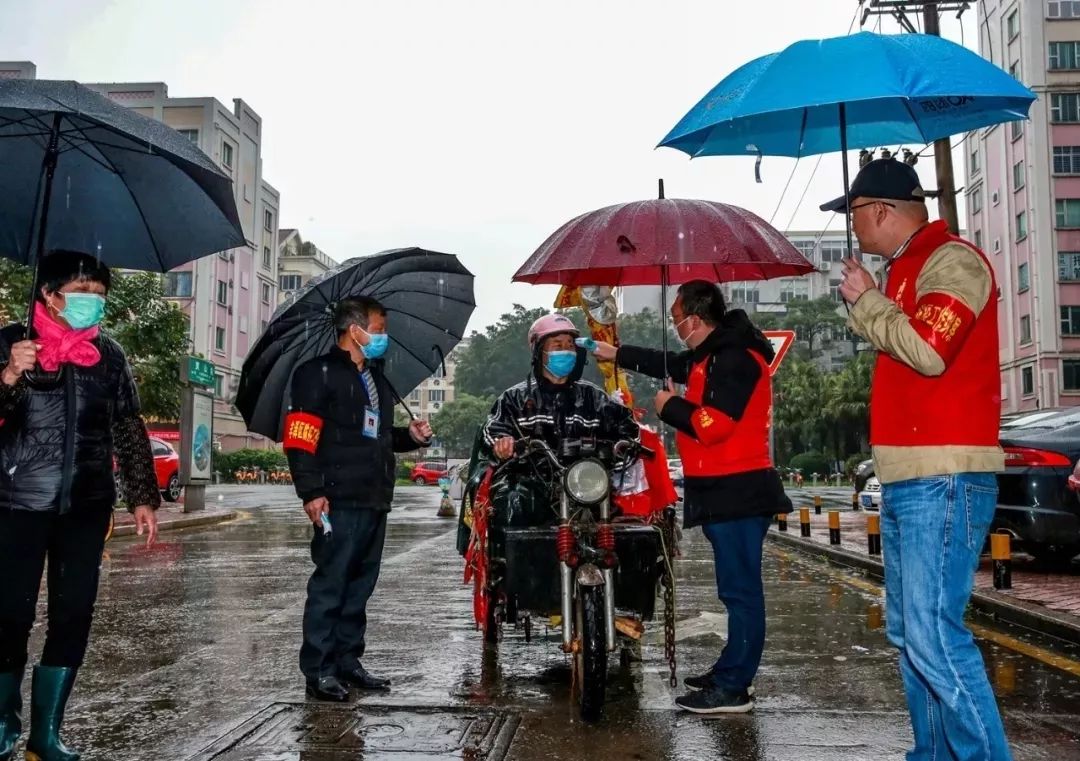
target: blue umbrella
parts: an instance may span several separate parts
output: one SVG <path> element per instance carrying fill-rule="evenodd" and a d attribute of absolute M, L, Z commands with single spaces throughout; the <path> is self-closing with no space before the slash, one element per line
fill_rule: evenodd
<path fill-rule="evenodd" d="M 940 37 L 919 34 L 885 35 L 864 32 L 843 37 L 796 42 L 782 51 L 749 62 L 721 81 L 658 144 L 680 150 L 692 156 L 757 154 L 797 157 L 864 147 L 925 144 L 944 137 L 1000 123 L 1025 119 L 1035 95 L 1006 72 L 968 49 Z"/>
<path fill-rule="evenodd" d="M 782 51 L 749 62 L 721 81 L 674 127 L 658 146 L 675 148 L 695 157 L 713 155 L 772 155 L 797 157 L 842 150 L 845 197 L 850 189 L 846 156 L 848 149 L 924 143 L 995 124 L 1025 119 L 1035 95 L 1006 72 L 968 49 L 937 36 L 917 34 L 885 35 L 866 32 L 841 37 L 796 42 Z M 846 229 L 848 250 L 853 251 L 849 219 Z"/>

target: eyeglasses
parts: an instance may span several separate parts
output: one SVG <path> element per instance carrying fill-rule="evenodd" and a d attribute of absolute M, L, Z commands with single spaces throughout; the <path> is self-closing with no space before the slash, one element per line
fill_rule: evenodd
<path fill-rule="evenodd" d="M 861 208 L 878 204 L 893 208 L 896 208 L 896 204 L 883 201 L 868 201 L 863 203 L 848 207 L 848 215 L 852 216 L 854 211 Z"/>

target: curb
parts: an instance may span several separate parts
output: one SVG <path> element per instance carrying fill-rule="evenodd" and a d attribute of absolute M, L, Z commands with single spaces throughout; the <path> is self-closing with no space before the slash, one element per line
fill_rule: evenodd
<path fill-rule="evenodd" d="M 1080 646 L 1080 619 L 1072 615 L 1051 610 L 1043 606 L 1016 599 L 995 591 L 978 590 L 973 593 L 969 606 L 973 610 L 992 619 L 1015 625 Z M 822 558 L 834 564 L 863 571 L 876 580 L 884 580 L 884 568 L 881 562 L 845 549 L 806 540 L 770 529 L 766 536 L 768 540 L 806 554 Z"/>
<path fill-rule="evenodd" d="M 218 512 L 207 515 L 194 515 L 182 517 L 159 523 L 158 529 L 159 533 L 167 531 L 214 525 L 232 520 L 237 517 L 237 512 L 231 510 L 226 512 Z M 114 527 L 111 538 L 136 536 L 136 527 L 132 523 Z"/>

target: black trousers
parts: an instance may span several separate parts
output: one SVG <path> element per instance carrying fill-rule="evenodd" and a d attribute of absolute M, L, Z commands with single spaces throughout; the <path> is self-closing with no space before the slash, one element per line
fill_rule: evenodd
<path fill-rule="evenodd" d="M 335 510 L 331 509 L 330 518 L 332 530 L 328 537 L 320 528 L 315 530 L 311 548 L 311 555 L 316 567 L 308 583 L 303 622 L 303 641 L 300 652 L 300 669 L 308 680 L 335 674 L 355 667 L 364 654 L 367 623 L 366 607 L 378 579 L 385 539 L 387 512 L 371 510 Z"/>
<path fill-rule="evenodd" d="M 41 664 L 49 666 L 77 668 L 81 665 L 86 651 L 98 589 L 101 561 L 110 515 L 103 511 L 85 515 L 60 515 L 55 512 L 41 512 L 0 510 L 0 672 L 22 671 L 28 659 L 27 644 L 34 621 L 41 580 L 48 560 L 48 626 Z"/>

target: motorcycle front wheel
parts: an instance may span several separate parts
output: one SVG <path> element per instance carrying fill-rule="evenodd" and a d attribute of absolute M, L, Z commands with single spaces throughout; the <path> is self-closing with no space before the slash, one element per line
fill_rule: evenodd
<path fill-rule="evenodd" d="M 578 590 L 576 605 L 576 626 L 579 639 L 579 645 L 575 661 L 580 714 L 583 721 L 594 722 L 600 719 L 603 712 L 607 673 L 607 647 L 605 629 L 604 586 L 580 586 Z"/>

